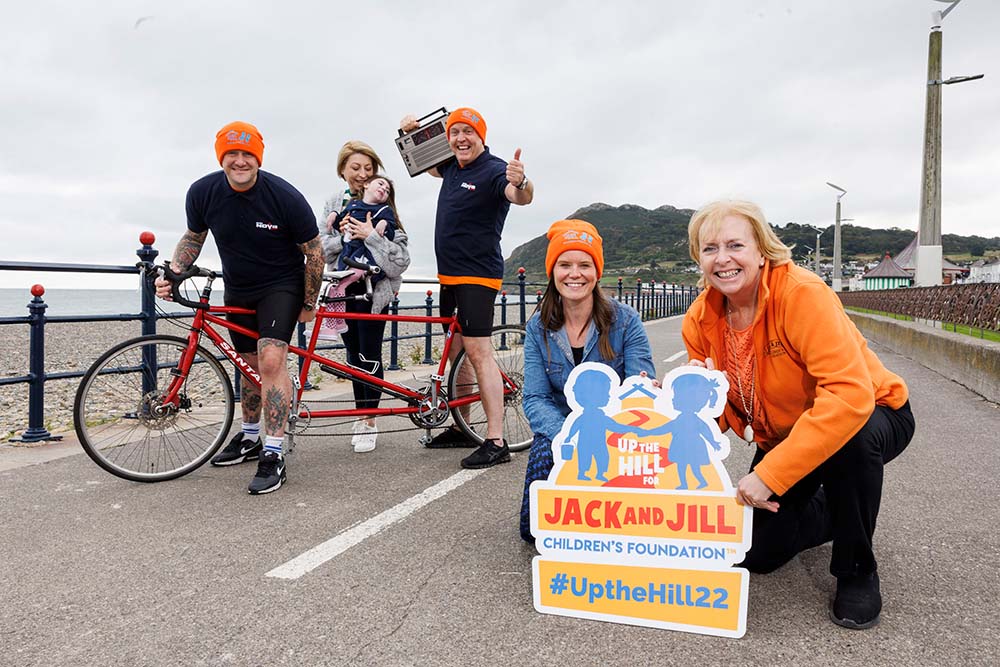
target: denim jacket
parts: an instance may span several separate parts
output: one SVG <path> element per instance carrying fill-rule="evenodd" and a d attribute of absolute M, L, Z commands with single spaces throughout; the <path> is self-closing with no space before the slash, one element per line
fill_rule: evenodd
<path fill-rule="evenodd" d="M 565 328 L 558 331 L 548 331 L 542 327 L 539 314 L 535 313 L 526 324 L 523 406 L 533 432 L 551 439 L 558 433 L 567 415 L 571 412 L 563 392 L 567 379 L 574 366 L 572 351 Z M 638 313 L 628 305 L 611 300 L 614 312 L 610 333 L 610 342 L 615 354 L 612 360 L 602 360 L 598 343 L 598 333 L 594 323 L 590 322 L 582 360 L 604 363 L 612 368 L 621 380 L 644 371 L 652 378 L 655 374 L 649 342 Z"/>

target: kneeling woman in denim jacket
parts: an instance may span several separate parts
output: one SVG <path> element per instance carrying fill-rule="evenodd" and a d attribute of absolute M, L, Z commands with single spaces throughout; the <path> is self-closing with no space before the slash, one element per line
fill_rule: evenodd
<path fill-rule="evenodd" d="M 604 262 L 601 236 L 591 224 L 580 220 L 562 220 L 553 224 L 547 233 L 546 273 L 549 278 L 548 288 L 538 308 L 526 324 L 525 359 L 524 409 L 534 433 L 526 474 L 520 518 L 520 533 L 525 541 L 534 542 L 530 529 L 529 486 L 534 480 L 546 479 L 553 465 L 551 442 L 571 411 L 564 394 L 565 383 L 574 367 L 585 361 L 604 363 L 614 369 L 621 380 L 642 373 L 655 377 L 649 343 L 639 315 L 633 308 L 605 296 L 599 286 Z"/>

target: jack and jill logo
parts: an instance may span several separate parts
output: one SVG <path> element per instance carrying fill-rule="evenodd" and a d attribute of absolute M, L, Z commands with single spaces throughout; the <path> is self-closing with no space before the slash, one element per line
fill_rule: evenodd
<path fill-rule="evenodd" d="M 716 422 L 725 404 L 728 383 L 722 372 L 690 367 L 677 368 L 664 379 L 662 388 L 655 387 L 649 378 L 631 377 L 622 382 L 608 366 L 587 362 L 573 369 L 565 391 L 572 410 L 552 444 L 555 464 L 547 480 L 535 481 L 531 487 L 531 527 L 540 554 L 533 562 L 534 605 L 539 612 L 732 637 L 745 634 L 749 572 L 734 566 L 750 547 L 752 509 L 736 504 L 734 488 L 722 462 L 729 455 L 729 441 L 721 433 Z"/>

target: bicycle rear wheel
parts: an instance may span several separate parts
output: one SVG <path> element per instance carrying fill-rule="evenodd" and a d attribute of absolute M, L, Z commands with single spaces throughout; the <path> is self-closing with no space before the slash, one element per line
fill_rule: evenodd
<path fill-rule="evenodd" d="M 77 392 L 74 405 L 75 429 L 84 450 L 97 464 L 112 474 L 132 481 L 155 482 L 177 478 L 197 468 L 209 459 L 223 443 L 229 431 L 234 413 L 234 397 L 229 377 L 218 360 L 202 347 L 196 349 L 188 374 L 178 394 L 179 405 L 164 405 L 162 400 L 175 376 L 177 366 L 188 345 L 188 340 L 172 336 L 154 335 L 129 340 L 115 346 L 103 354 L 84 375 Z"/>
<path fill-rule="evenodd" d="M 494 328 L 490 339 L 496 360 L 501 372 L 514 387 L 512 391 L 504 393 L 503 418 L 503 433 L 511 451 L 519 451 L 529 448 L 534 434 L 523 411 L 522 396 L 524 377 L 524 345 L 525 333 L 523 328 L 515 325 L 503 325 Z M 479 391 L 472 365 L 463 349 L 454 362 L 448 383 L 448 400 Z M 452 410 L 453 419 L 466 435 L 478 443 L 484 440 L 487 423 L 484 407 L 481 401 Z"/>

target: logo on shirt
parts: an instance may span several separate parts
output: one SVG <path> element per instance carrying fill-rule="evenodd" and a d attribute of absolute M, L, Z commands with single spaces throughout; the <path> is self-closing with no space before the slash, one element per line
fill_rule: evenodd
<path fill-rule="evenodd" d="M 271 231 L 279 229 L 278 225 L 272 223 L 257 221 L 254 226 L 259 229 L 263 229 Z"/>
<path fill-rule="evenodd" d="M 473 184 L 462 182 L 460 186 L 461 187 L 468 190 L 472 191 L 476 191 L 476 186 Z"/>
<path fill-rule="evenodd" d="M 772 340 L 768 342 L 767 351 L 767 355 L 773 357 L 780 356 L 786 354 L 786 351 L 782 344 L 780 340 Z"/>

